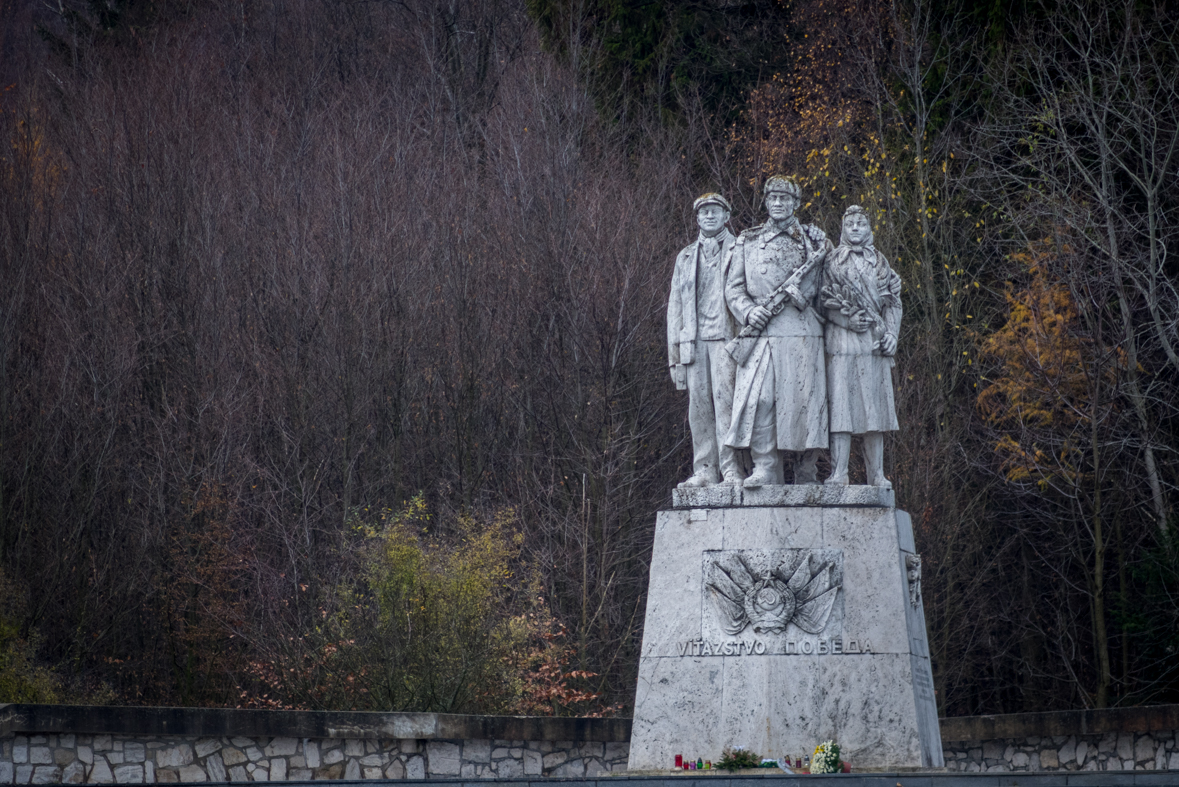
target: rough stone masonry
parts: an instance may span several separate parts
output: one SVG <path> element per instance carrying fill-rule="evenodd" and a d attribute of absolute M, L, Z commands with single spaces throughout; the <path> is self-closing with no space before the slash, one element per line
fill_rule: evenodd
<path fill-rule="evenodd" d="M 630 720 L 467 716 L 449 714 L 68 706 L 0 704 L 0 784 L 238 782 L 257 781 L 464 778 L 479 779 L 542 776 L 593 778 L 626 769 Z"/>
<path fill-rule="evenodd" d="M 501 778 L 543 776 L 592 778 L 625 771 L 631 728 L 629 720 L 450 716 L 435 714 L 401 714 L 9 705 L 0 705 L 0 784 L 59 783 L 153 783 L 348 779 Z M 941 719 L 947 770 L 955 772 L 1179 771 L 1179 705 Z"/>
<path fill-rule="evenodd" d="M 46 734 L 42 735 L 16 735 L 0 740 L 0 784 L 110 784 L 389 779 L 416 779 L 450 777 L 485 779 L 529 776 L 594 777 L 625 770 L 629 745 L 621 742 L 590 742 L 501 740 L 421 741 L 414 739 L 315 739 L 283 737 L 209 737 Z"/>

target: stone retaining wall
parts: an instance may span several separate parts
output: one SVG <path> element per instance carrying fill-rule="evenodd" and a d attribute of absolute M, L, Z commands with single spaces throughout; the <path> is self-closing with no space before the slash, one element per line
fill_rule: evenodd
<path fill-rule="evenodd" d="M 972 741 L 943 744 L 947 770 L 969 772 L 1082 770 L 1087 771 L 1154 770 L 1179 770 L 1179 751 L 1174 730 L 1163 733 L 1108 733 L 1104 735 L 1037 737 L 983 741 Z"/>
<path fill-rule="evenodd" d="M 528 717 L 487 717 L 428 714 L 218 710 L 204 709 L 0 705 L 0 784 L 162 783 L 392 779 L 574 777 L 590 780 L 626 771 L 631 723 L 625 719 L 563 719 Z M 947 770 L 968 773 L 1023 771 L 1179 771 L 1179 705 L 1140 708 L 941 719 L 941 727 Z"/>
<path fill-rule="evenodd" d="M 0 784 L 111 784 L 389 779 L 555 777 L 598 777 L 627 769 L 629 720 L 449 716 L 442 714 L 331 713 L 0 705 Z"/>
<path fill-rule="evenodd" d="M 1179 770 L 1179 705 L 1166 705 L 1132 708 L 941 719 L 943 747 L 947 770 L 965 772 L 1050 771 L 1122 771 Z"/>
<path fill-rule="evenodd" d="M 629 744 L 617 742 L 530 741 L 512 740 L 421 741 L 413 739 L 324 739 L 161 736 L 147 739 L 135 735 L 12 735 L 0 744 L 0 784 L 113 784 L 217 782 L 453 778 L 506 778 L 528 776 L 595 777 L 626 769 Z"/>

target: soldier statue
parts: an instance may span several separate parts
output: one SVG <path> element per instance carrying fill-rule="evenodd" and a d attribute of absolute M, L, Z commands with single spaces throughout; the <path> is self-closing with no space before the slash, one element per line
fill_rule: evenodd
<path fill-rule="evenodd" d="M 865 210 L 854 204 L 844 212 L 840 246 L 828 255 L 819 296 L 826 318 L 827 386 L 830 400 L 830 439 L 833 470 L 825 484 L 848 485 L 848 464 L 852 434 L 862 435 L 868 484 L 889 489 L 892 485 L 883 472 L 883 432 L 898 430 L 892 376 L 902 311 L 900 298 L 901 280 L 883 255 L 874 248 L 872 228 Z"/>
<path fill-rule="evenodd" d="M 817 483 L 817 452 L 828 447 L 828 413 L 822 323 L 815 307 L 824 259 L 832 247 L 822 229 L 800 222 L 794 214 L 800 203 L 801 189 L 794 180 L 775 175 L 764 184 L 764 196 L 769 219 L 764 225 L 747 230 L 738 237 L 726 266 L 726 300 L 733 315 L 744 328 L 733 346 L 739 361 L 735 383 L 731 427 L 724 441 L 730 448 L 750 448 L 754 467 L 743 487 L 750 488 L 785 482 L 780 450 L 795 452 L 794 484 Z"/>
<path fill-rule="evenodd" d="M 723 443 L 730 424 L 735 362 L 724 350 L 726 342 L 735 336 L 736 327 L 725 303 L 723 261 L 732 250 L 735 238 L 726 226 L 731 212 L 730 205 L 721 194 L 708 193 L 695 200 L 694 206 L 699 232 L 697 240 L 683 249 L 676 258 L 667 313 L 669 363 L 673 380 L 679 390 L 687 389 L 689 396 L 689 423 L 693 444 L 693 467 L 691 477 L 679 484 L 680 488 L 703 487 L 719 483 L 740 484 L 743 475 L 732 448 Z"/>

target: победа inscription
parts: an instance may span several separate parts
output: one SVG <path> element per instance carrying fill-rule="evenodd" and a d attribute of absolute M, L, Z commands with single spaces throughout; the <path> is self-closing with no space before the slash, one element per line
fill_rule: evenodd
<path fill-rule="evenodd" d="M 712 642 L 704 640 L 693 640 L 676 643 L 679 657 L 773 655 L 836 655 L 869 654 L 873 652 L 870 640 L 846 640 L 838 639 L 822 639 L 786 640 L 768 646 L 762 639 Z"/>

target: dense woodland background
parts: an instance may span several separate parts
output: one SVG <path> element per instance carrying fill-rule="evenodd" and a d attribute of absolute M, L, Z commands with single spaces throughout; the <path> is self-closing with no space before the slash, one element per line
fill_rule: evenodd
<path fill-rule="evenodd" d="M 675 252 L 695 237 L 692 198 L 714 189 L 731 197 L 736 231 L 760 222 L 760 183 L 778 171 L 805 183 L 803 217 L 835 235 L 845 205 L 859 202 L 875 216 L 876 242 L 905 280 L 905 318 L 896 381 L 902 430 L 889 440 L 887 466 L 917 529 L 939 707 L 945 716 L 1179 701 L 1179 556 L 1174 508 L 1179 487 L 1179 229 L 1179 56 L 1175 3 L 1029 0 L 88 0 L 0 2 L 0 700 L 626 715 L 633 701 L 654 517 L 691 464 L 685 400 L 668 378 L 663 318 Z"/>

